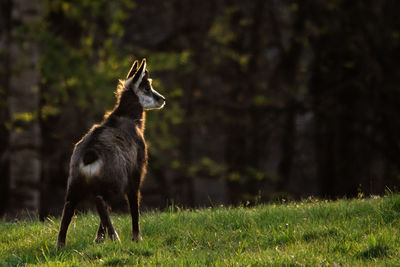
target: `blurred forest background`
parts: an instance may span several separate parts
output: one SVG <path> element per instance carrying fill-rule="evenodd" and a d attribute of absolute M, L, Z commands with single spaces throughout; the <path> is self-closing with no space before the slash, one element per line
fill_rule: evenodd
<path fill-rule="evenodd" d="M 161 111 L 148 112 L 146 134 L 149 146 L 149 170 L 143 190 L 143 206 L 149 208 L 164 208 L 170 202 L 187 207 L 262 202 L 281 198 L 298 199 L 312 195 L 325 198 L 352 197 L 358 194 L 381 194 L 388 188 L 395 188 L 400 182 L 400 11 L 399 0 L 220 0 L 114 0 L 73 0 L 0 0 L 0 172 L 0 214 L 29 210 L 44 216 L 60 214 L 67 180 L 69 159 L 74 145 L 93 124 L 101 121 L 105 111 L 111 109 L 115 102 L 114 91 L 120 78 L 125 77 L 134 59 L 147 58 L 154 88 L 167 97 L 167 106 Z"/>

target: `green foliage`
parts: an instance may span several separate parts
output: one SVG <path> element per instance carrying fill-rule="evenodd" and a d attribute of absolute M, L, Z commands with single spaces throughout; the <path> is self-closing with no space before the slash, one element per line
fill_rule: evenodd
<path fill-rule="evenodd" d="M 158 72 L 167 71 L 175 71 L 182 67 L 186 68 L 190 68 L 193 63 L 191 60 L 191 50 L 184 50 L 180 52 L 155 52 L 149 53 L 149 62 L 152 62 L 148 70 Z"/>
<path fill-rule="evenodd" d="M 123 78 L 131 63 L 131 59 L 124 54 L 119 53 L 114 43 L 123 35 L 122 24 L 127 18 L 127 13 L 133 7 L 126 1 L 114 1 L 114 12 L 109 12 L 111 7 L 109 1 L 65 1 L 61 0 L 47 3 L 43 22 L 44 28 L 38 34 L 43 47 L 43 51 L 40 63 L 42 90 L 42 96 L 47 110 L 52 110 L 54 115 L 58 105 L 73 102 L 78 108 L 85 109 L 96 107 L 111 107 L 114 99 L 112 92 L 117 87 L 117 78 Z M 75 26 L 75 32 L 63 32 L 59 34 L 59 30 L 52 19 L 56 15 L 66 25 Z M 104 21 L 106 27 L 92 23 L 93 20 Z M 98 34 L 105 35 L 104 40 L 99 40 Z"/>
<path fill-rule="evenodd" d="M 206 176 L 216 178 L 221 177 L 225 174 L 227 167 L 223 164 L 219 164 L 207 157 L 203 157 L 198 163 L 194 163 L 189 167 L 188 172 L 189 177 L 193 178 L 199 176 Z"/>
<path fill-rule="evenodd" d="M 230 29 L 230 23 L 233 15 L 238 11 L 236 7 L 231 7 L 226 9 L 223 13 L 214 20 L 214 22 L 209 31 L 209 36 L 213 38 L 216 42 L 222 45 L 227 45 L 236 40 L 237 38 L 235 32 Z"/>
<path fill-rule="evenodd" d="M 393 212 L 398 212 L 393 204 L 400 199 L 399 195 L 390 195 L 383 198 L 348 200 L 342 200 L 331 202 L 312 199 L 305 201 L 274 205 L 266 205 L 244 208 L 228 208 L 222 207 L 198 210 L 183 210 L 172 206 L 168 212 L 146 212 L 141 218 L 143 241 L 137 243 L 130 241 L 131 225 L 129 215 L 112 216 L 112 220 L 121 238 L 121 243 L 114 243 L 108 240 L 103 244 L 94 244 L 93 240 L 98 224 L 98 216 L 93 214 L 79 214 L 71 223 L 66 248 L 61 250 L 56 249 L 55 244 L 59 223 L 59 219 L 49 218 L 43 223 L 34 219 L 12 223 L 0 222 L 0 266 L 14 266 L 30 264 L 35 265 L 68 266 L 96 265 L 115 266 L 129 265 L 133 266 L 152 265 L 197 265 L 229 266 L 233 265 L 316 266 L 355 266 L 398 265 L 400 253 L 398 245 L 400 238 L 400 220 L 387 222 L 382 207 L 388 212 L 393 208 Z"/>

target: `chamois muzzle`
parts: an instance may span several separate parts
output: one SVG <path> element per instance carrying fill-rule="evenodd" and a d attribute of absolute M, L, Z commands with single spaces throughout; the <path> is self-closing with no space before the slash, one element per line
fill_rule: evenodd
<path fill-rule="evenodd" d="M 153 95 L 153 97 L 159 105 L 159 108 L 161 108 L 165 105 L 166 101 L 165 97 L 163 96 L 153 89 L 152 91 Z"/>

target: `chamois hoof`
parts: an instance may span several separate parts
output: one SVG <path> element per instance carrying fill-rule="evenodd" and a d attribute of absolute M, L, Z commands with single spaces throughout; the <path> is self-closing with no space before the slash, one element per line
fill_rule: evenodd
<path fill-rule="evenodd" d="M 143 240 L 143 239 L 140 233 L 138 234 L 134 234 L 132 238 L 132 241 L 138 241 L 136 242 L 141 241 Z"/>
<path fill-rule="evenodd" d="M 110 239 L 113 241 L 117 241 L 120 242 L 120 239 L 117 233 L 115 232 L 110 235 Z"/>
<path fill-rule="evenodd" d="M 105 236 L 97 236 L 94 241 L 96 243 L 104 243 L 105 241 Z"/>
<path fill-rule="evenodd" d="M 64 248 L 65 248 L 65 242 L 57 241 L 57 245 L 56 243 L 57 248 L 61 249 Z"/>

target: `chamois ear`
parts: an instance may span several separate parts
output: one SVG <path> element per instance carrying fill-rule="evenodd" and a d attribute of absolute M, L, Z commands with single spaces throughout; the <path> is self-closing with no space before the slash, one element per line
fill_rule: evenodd
<path fill-rule="evenodd" d="M 127 76 L 126 79 L 129 79 L 130 78 L 136 73 L 138 65 L 138 61 L 136 59 L 131 67 L 130 71 L 129 71 Z"/>
<path fill-rule="evenodd" d="M 136 89 L 140 84 L 145 74 L 146 66 L 146 59 L 144 58 L 141 63 L 140 67 L 139 68 L 135 74 L 132 79 L 132 82 L 134 85 Z"/>

